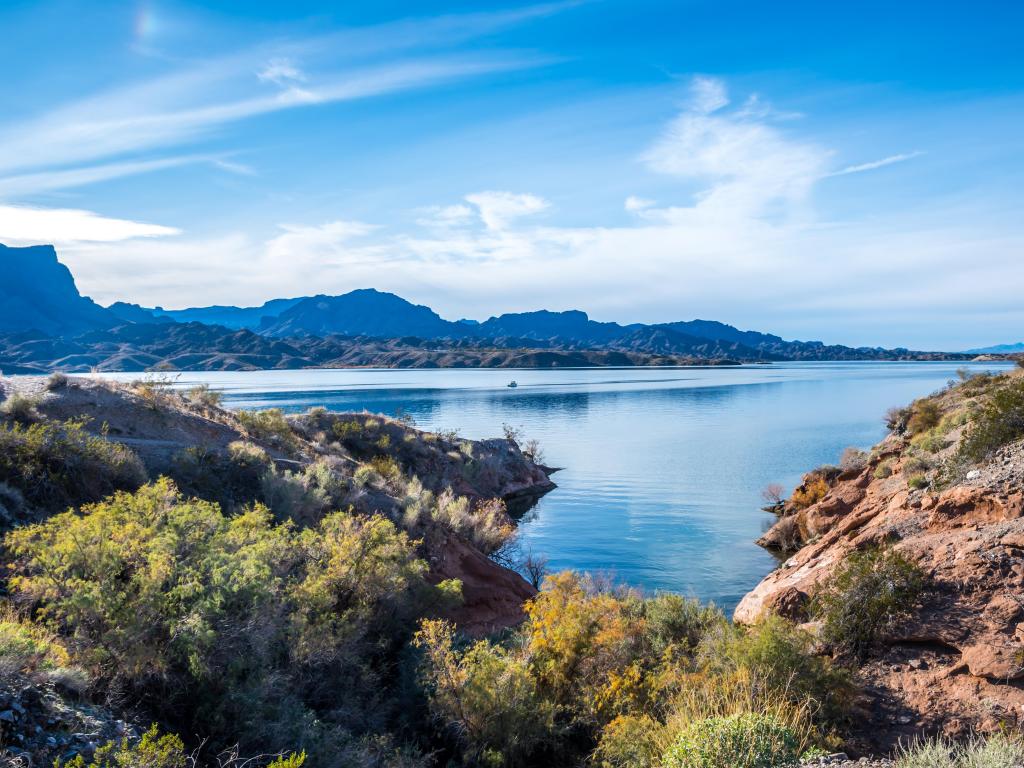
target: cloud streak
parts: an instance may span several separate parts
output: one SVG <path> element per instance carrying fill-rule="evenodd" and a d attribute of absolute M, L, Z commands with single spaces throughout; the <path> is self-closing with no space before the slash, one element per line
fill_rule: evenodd
<path fill-rule="evenodd" d="M 921 151 L 915 151 L 913 152 L 896 154 L 882 159 L 861 164 L 848 166 L 827 175 L 831 177 L 847 175 L 869 171 L 910 160 L 926 154 Z"/>

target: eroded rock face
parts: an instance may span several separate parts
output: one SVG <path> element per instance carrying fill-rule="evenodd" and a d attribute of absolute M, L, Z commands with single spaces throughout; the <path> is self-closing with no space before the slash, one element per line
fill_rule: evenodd
<path fill-rule="evenodd" d="M 742 599 L 733 616 L 738 623 L 753 623 L 767 611 L 805 622 L 807 599 L 851 551 L 882 543 L 890 544 L 920 564 L 928 573 L 935 588 L 915 618 L 897 631 L 859 673 L 866 697 L 862 723 L 865 741 L 876 749 L 890 748 L 899 738 L 928 728 L 959 736 L 975 730 L 982 732 L 1024 724 L 1024 442 L 1008 446 L 961 482 L 938 492 L 908 488 L 906 465 L 907 440 L 892 435 L 874 451 L 867 467 L 834 479 L 825 498 L 803 510 L 789 509 L 761 541 L 766 544 L 797 541 L 800 549 Z M 895 468 L 891 475 L 876 470 L 884 460 Z"/>

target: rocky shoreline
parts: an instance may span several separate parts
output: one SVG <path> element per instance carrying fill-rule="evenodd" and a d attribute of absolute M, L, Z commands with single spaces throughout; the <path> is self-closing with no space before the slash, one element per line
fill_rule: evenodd
<path fill-rule="evenodd" d="M 799 622 L 809 622 L 808 604 L 816 589 L 850 553 L 880 546 L 891 547 L 922 566 L 931 585 L 919 612 L 893 630 L 855 675 L 863 693 L 857 718 L 856 746 L 865 753 L 883 754 L 921 734 L 942 734 L 955 739 L 1024 725 L 1024 442 L 1013 442 L 995 451 L 974 466 L 964 466 L 957 451 L 971 423 L 1001 379 L 1017 381 L 1024 371 L 1005 377 L 976 377 L 919 402 L 894 417 L 893 432 L 867 454 L 850 454 L 842 467 L 820 469 L 808 474 L 781 510 L 779 520 L 758 543 L 785 554 L 786 560 L 740 601 L 733 618 L 738 623 L 750 624 L 769 611 Z M 914 425 L 915 414 L 928 414 L 928 425 Z"/>

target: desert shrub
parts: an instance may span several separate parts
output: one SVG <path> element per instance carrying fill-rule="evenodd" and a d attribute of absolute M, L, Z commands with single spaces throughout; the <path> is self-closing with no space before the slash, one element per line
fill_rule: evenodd
<path fill-rule="evenodd" d="M 807 708 L 809 715 L 823 722 L 838 722 L 849 709 L 853 696 L 853 687 L 847 673 L 813 652 L 814 639 L 810 634 L 778 615 L 769 615 L 750 628 L 722 624 L 717 631 L 708 635 L 701 648 L 705 666 L 720 672 L 732 672 L 743 669 L 748 670 L 765 688 L 790 701 L 794 706 Z"/>
<path fill-rule="evenodd" d="M 907 478 L 907 485 L 912 489 L 919 490 L 928 487 L 929 482 L 926 476 L 922 474 L 913 474 Z"/>
<path fill-rule="evenodd" d="M 917 452 L 912 452 L 904 462 L 902 467 L 905 473 L 915 474 L 922 473 L 926 473 L 934 467 L 934 461 L 932 458 Z"/>
<path fill-rule="evenodd" d="M 966 461 L 977 462 L 983 460 L 999 448 L 1024 436 L 1024 378 L 1011 378 L 990 394 L 969 428 L 960 446 L 959 453 Z"/>
<path fill-rule="evenodd" d="M 890 477 L 893 473 L 892 462 L 888 460 L 879 463 L 875 468 L 873 475 L 875 479 L 884 479 Z"/>
<path fill-rule="evenodd" d="M 907 430 L 912 436 L 936 427 L 940 422 L 942 414 L 938 404 L 931 400 L 918 400 L 912 405 L 909 418 L 907 422 Z"/>
<path fill-rule="evenodd" d="M 1019 737 L 1012 737 L 1005 734 L 997 734 L 986 738 L 975 738 L 959 744 L 941 738 L 929 739 L 920 739 L 898 749 L 895 758 L 895 768 L 1017 768 L 1024 763 L 1024 745 Z"/>
<path fill-rule="evenodd" d="M 157 376 L 150 376 L 144 379 L 135 380 L 128 385 L 128 389 L 140 398 L 150 410 L 159 410 L 169 405 L 174 379 L 164 375 Z"/>
<path fill-rule="evenodd" d="M 589 754 L 591 765 L 636 768 L 657 765 L 675 736 L 701 721 L 764 717 L 793 733 L 794 751 L 824 738 L 813 717 L 823 720 L 823 702 L 840 703 L 820 691 L 847 691 L 846 676 L 812 654 L 807 636 L 778 618 L 746 634 L 730 628 L 721 611 L 675 594 L 646 597 L 585 576 L 567 572 L 548 576 L 540 593 L 526 605 L 527 618 L 515 636 L 458 647 L 448 624 L 425 623 L 418 638 L 424 653 L 423 669 L 431 710 L 464 745 L 467 764 L 573 765 Z"/>
<path fill-rule="evenodd" d="M 348 420 L 339 418 L 331 425 L 331 430 L 335 438 L 344 443 L 360 438 L 363 433 L 363 427 L 360 421 L 353 419 Z"/>
<path fill-rule="evenodd" d="M 517 765 L 551 734 L 554 727 L 554 708 L 540 697 L 536 680 L 525 660 L 486 640 L 477 642 L 461 653 L 454 648 L 454 627 L 443 621 L 426 621 L 416 636 L 416 643 L 425 653 L 424 671 L 432 713 L 465 744 L 472 760 L 491 765 Z"/>
<path fill-rule="evenodd" d="M 295 436 L 289 423 L 283 411 L 275 408 L 258 411 L 238 411 L 237 416 L 239 421 L 246 431 L 258 439 L 266 441 L 276 446 L 284 448 L 291 448 L 295 442 Z"/>
<path fill-rule="evenodd" d="M 391 456 L 379 455 L 370 460 L 369 465 L 381 478 L 388 482 L 396 482 L 402 477 L 402 471 L 396 460 Z"/>
<path fill-rule="evenodd" d="M 273 469 L 273 462 L 265 451 L 254 444 L 236 440 L 229 445 L 226 452 L 200 446 L 193 446 L 185 449 L 174 456 L 171 463 L 170 474 L 178 486 L 185 494 L 216 502 L 228 509 L 262 499 L 262 477 Z"/>
<path fill-rule="evenodd" d="M 209 384 L 202 383 L 191 388 L 185 393 L 186 399 L 195 404 L 210 408 L 220 407 L 223 397 L 223 393 L 217 390 L 212 389 Z"/>
<path fill-rule="evenodd" d="M 135 744 L 127 738 L 97 747 L 91 760 L 87 762 L 84 756 L 78 755 L 66 762 L 56 760 L 53 768 L 195 768 L 198 763 L 194 756 L 185 752 L 184 744 L 178 736 L 173 734 L 161 734 L 157 726 L 153 725 Z M 237 752 L 227 751 L 217 757 L 217 768 L 301 768 L 305 762 L 305 752 L 272 757 L 243 759 L 237 756 Z"/>
<path fill-rule="evenodd" d="M 910 409 L 905 407 L 892 407 L 887 410 L 884 417 L 885 424 L 889 430 L 896 432 L 901 432 L 906 429 L 907 421 L 910 416 Z"/>
<path fill-rule="evenodd" d="M 36 397 L 31 397 L 18 393 L 14 393 L 7 397 L 0 405 L 0 414 L 15 421 L 27 424 L 36 420 L 39 415 L 36 410 L 39 401 Z"/>
<path fill-rule="evenodd" d="M 0 424 L 0 482 L 16 490 L 30 507 L 53 510 L 99 499 L 117 490 L 136 488 L 146 481 L 145 468 L 135 454 L 127 447 L 88 433 L 85 420 L 63 422 L 42 422 L 29 425 L 13 424 Z"/>
<path fill-rule="evenodd" d="M 313 477 L 304 473 L 297 473 L 286 470 L 282 472 L 270 469 L 261 476 L 260 489 L 263 501 L 274 513 L 278 520 L 293 520 L 306 524 L 313 523 L 320 519 L 330 506 L 330 497 L 324 490 L 317 486 Z"/>
<path fill-rule="evenodd" d="M 665 754 L 662 763 L 665 768 L 770 768 L 794 762 L 798 756 L 798 739 L 790 729 L 770 716 L 753 713 L 747 713 L 724 717 L 710 718 L 693 723 L 684 730 Z"/>
<path fill-rule="evenodd" d="M 448 582 L 435 589 L 424 582 L 425 564 L 416 557 L 414 544 L 383 517 L 358 518 L 344 513 L 327 514 L 314 528 L 298 529 L 290 523 L 275 524 L 268 509 L 258 506 L 228 518 L 215 503 L 183 498 L 168 480 L 161 480 L 134 493 L 119 493 L 106 501 L 85 507 L 82 514 L 61 513 L 40 524 L 16 529 L 5 538 L 17 572 L 9 583 L 17 600 L 40 606 L 44 623 L 63 638 L 74 659 L 93 672 L 100 687 L 133 696 L 155 716 L 185 732 L 211 736 L 215 745 L 241 741 L 245 749 L 274 751 L 307 742 L 329 751 L 338 743 L 321 736 L 340 726 L 366 728 L 385 683 L 388 656 L 409 633 L 417 615 L 445 602 L 457 589 Z"/>
<path fill-rule="evenodd" d="M 850 554 L 821 585 L 812 602 L 812 614 L 822 622 L 822 638 L 840 653 L 848 653 L 861 661 L 865 660 L 872 647 L 882 634 L 912 614 L 926 587 L 926 575 L 920 567 L 900 552 L 889 549 L 871 549 Z"/>
<path fill-rule="evenodd" d="M 855 447 L 846 447 L 841 454 L 839 467 L 844 472 L 860 471 L 867 465 L 868 459 L 868 453 Z"/>
<path fill-rule="evenodd" d="M 948 444 L 946 437 L 939 427 L 917 434 L 911 441 L 911 444 L 920 449 L 929 453 L 935 453 L 945 448 Z"/>
<path fill-rule="evenodd" d="M 592 757 L 592 764 L 598 768 L 648 768 L 660 764 L 660 758 L 664 751 L 665 727 L 662 723 L 646 715 L 620 715 L 614 719 L 602 730 L 599 741 Z"/>
<path fill-rule="evenodd" d="M 135 745 L 125 738 L 118 742 L 110 742 L 97 748 L 92 759 L 87 762 L 83 756 L 79 755 L 67 762 L 58 761 L 54 763 L 55 768 L 188 768 L 189 761 L 184 749 L 184 744 L 178 736 L 171 734 L 161 734 L 154 724 Z"/>
<path fill-rule="evenodd" d="M 69 377 L 65 374 L 61 372 L 53 372 L 47 379 L 45 387 L 47 391 L 53 392 L 68 387 L 70 383 Z"/>
<path fill-rule="evenodd" d="M 17 678 L 55 671 L 67 667 L 70 663 L 70 657 L 58 638 L 42 626 L 21 620 L 8 609 L 0 613 L 0 685 L 8 686 Z"/>
<path fill-rule="evenodd" d="M 378 486 L 383 485 L 384 481 L 383 477 L 369 464 L 363 464 L 358 467 L 353 475 L 353 482 L 357 487 Z"/>
<path fill-rule="evenodd" d="M 799 509 L 807 508 L 820 501 L 826 496 L 829 490 L 829 486 L 825 477 L 820 474 L 813 474 L 804 479 L 803 483 L 794 490 L 790 498 L 790 502 Z"/>
<path fill-rule="evenodd" d="M 437 523 L 465 538 L 486 555 L 495 552 L 515 535 L 515 527 L 508 515 L 504 502 L 499 499 L 494 499 L 474 504 L 466 497 L 457 496 L 449 489 L 445 489 L 437 498 L 431 514 L 433 520 Z"/>

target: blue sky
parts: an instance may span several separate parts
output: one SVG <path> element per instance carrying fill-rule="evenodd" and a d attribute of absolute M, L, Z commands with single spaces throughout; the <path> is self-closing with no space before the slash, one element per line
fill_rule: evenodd
<path fill-rule="evenodd" d="M 0 243 L 55 242 L 86 293 L 105 303 L 120 299 L 172 307 L 217 303 L 254 304 L 273 297 L 376 288 L 391 290 L 453 318 L 541 308 L 583 308 L 597 319 L 652 322 L 704 317 L 806 340 L 956 349 L 1024 337 L 1024 183 L 1024 56 L 1019 41 L 1024 5 L 1009 2 L 789 3 L 597 0 L 547 3 L 319 3 L 5 2 L 0 11 L 6 44 L 0 49 Z"/>

